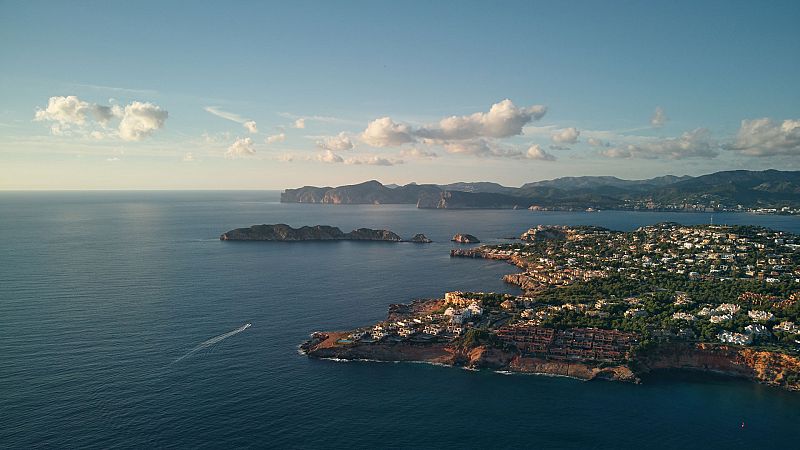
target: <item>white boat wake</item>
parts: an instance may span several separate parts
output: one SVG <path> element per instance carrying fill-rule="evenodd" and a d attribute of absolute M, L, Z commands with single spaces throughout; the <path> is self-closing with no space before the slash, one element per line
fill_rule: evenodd
<path fill-rule="evenodd" d="M 176 363 L 190 356 L 199 351 L 210 347 L 217 343 L 218 343 L 243 331 L 250 327 L 252 323 L 247 323 L 236 329 L 218 336 L 214 337 L 203 342 L 198 345 L 185 354 L 172 362 Z"/>

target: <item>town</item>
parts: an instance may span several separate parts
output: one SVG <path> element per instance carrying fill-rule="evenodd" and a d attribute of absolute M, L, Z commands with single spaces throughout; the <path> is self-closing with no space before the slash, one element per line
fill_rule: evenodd
<path fill-rule="evenodd" d="M 719 225 L 689 226 L 664 222 L 625 233 L 597 227 L 538 226 L 523 233 L 517 242 L 451 250 L 451 256 L 505 260 L 519 267 L 522 272 L 504 276 L 505 281 L 521 286 L 522 295 L 470 292 L 446 292 L 443 298 L 417 301 L 409 305 L 393 305 L 386 321 L 356 330 L 340 340 L 339 344 L 384 342 L 451 343 L 480 340 L 500 346 L 511 346 L 524 354 L 553 358 L 618 362 L 630 357 L 631 352 L 659 342 L 713 342 L 760 347 L 794 353 L 800 351 L 800 240 L 791 234 L 755 227 L 732 227 Z"/>

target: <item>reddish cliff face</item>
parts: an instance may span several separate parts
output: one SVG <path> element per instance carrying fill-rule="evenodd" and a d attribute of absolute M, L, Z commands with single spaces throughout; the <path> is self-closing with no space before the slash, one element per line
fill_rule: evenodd
<path fill-rule="evenodd" d="M 646 351 L 646 355 L 637 357 L 637 369 L 642 373 L 662 369 L 684 369 L 705 371 L 744 378 L 793 390 L 800 390 L 800 382 L 796 379 L 800 371 L 800 358 L 780 353 L 714 344 L 673 344 Z"/>
<path fill-rule="evenodd" d="M 486 346 L 466 348 L 443 343 L 383 343 L 339 345 L 338 340 L 348 337 L 346 332 L 333 333 L 317 333 L 301 347 L 309 356 L 323 358 L 337 358 L 353 360 L 407 361 L 424 362 L 461 366 L 478 369 L 508 370 L 513 372 L 558 375 L 587 380 L 599 379 L 639 383 L 639 375 L 662 369 L 684 369 L 710 372 L 743 378 L 792 390 L 799 390 L 800 358 L 779 353 L 714 344 L 668 344 L 648 350 L 645 355 L 639 355 L 631 364 L 603 365 L 588 361 L 553 360 L 523 356 L 517 353 Z"/>
<path fill-rule="evenodd" d="M 595 364 L 577 361 L 549 360 L 540 358 L 524 357 L 516 357 L 511 362 L 509 366 L 510 370 L 518 372 L 558 375 L 587 380 L 597 379 L 632 382 L 639 382 L 638 378 L 626 365 L 621 365 L 605 367 L 601 367 Z"/>

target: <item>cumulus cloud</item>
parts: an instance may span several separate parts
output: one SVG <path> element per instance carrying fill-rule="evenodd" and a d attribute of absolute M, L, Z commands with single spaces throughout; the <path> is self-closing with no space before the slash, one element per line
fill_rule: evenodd
<path fill-rule="evenodd" d="M 88 116 L 92 111 L 94 105 L 81 100 L 76 96 L 54 96 L 49 99 L 47 107 L 44 110 L 40 109 L 36 111 L 34 120 L 39 121 L 49 121 L 56 122 L 63 125 L 83 125 L 86 121 Z"/>
<path fill-rule="evenodd" d="M 286 162 L 293 162 L 294 160 L 294 155 L 289 153 L 286 153 L 281 155 L 277 158 L 279 161 Z"/>
<path fill-rule="evenodd" d="M 665 113 L 663 109 L 659 105 L 655 110 L 653 115 L 650 120 L 651 126 L 655 128 L 659 128 L 663 127 L 668 120 L 668 118 Z"/>
<path fill-rule="evenodd" d="M 284 142 L 286 138 L 286 137 L 285 133 L 279 133 L 279 134 L 268 136 L 265 140 L 266 143 L 270 144 Z"/>
<path fill-rule="evenodd" d="M 743 120 L 734 142 L 725 148 L 737 151 L 745 155 L 761 157 L 783 155 L 800 155 L 800 119 L 788 119 L 781 122 L 767 118 Z"/>
<path fill-rule="evenodd" d="M 422 127 L 416 132 L 418 136 L 431 139 L 452 140 L 462 140 L 482 137 L 499 138 L 504 138 L 522 134 L 523 127 L 532 121 L 537 120 L 544 116 L 547 110 L 546 106 L 540 105 L 520 108 L 514 105 L 511 100 L 506 99 L 491 106 L 488 112 L 479 112 L 466 116 L 453 116 L 443 119 L 436 124 Z"/>
<path fill-rule="evenodd" d="M 672 159 L 699 158 L 713 158 L 717 156 L 719 145 L 711 139 L 710 132 L 704 128 L 700 128 L 683 133 L 679 138 L 655 139 L 642 142 L 629 144 L 618 147 L 609 148 L 600 151 L 600 155 L 612 158 L 626 158 L 657 159 L 661 158 Z"/>
<path fill-rule="evenodd" d="M 529 159 L 547 161 L 555 161 L 556 157 L 542 149 L 539 144 L 533 144 L 526 150 L 525 157 Z"/>
<path fill-rule="evenodd" d="M 248 137 L 249 138 L 238 138 L 227 150 L 224 155 L 226 159 L 233 159 L 249 157 L 254 156 L 256 152 L 252 139 Z"/>
<path fill-rule="evenodd" d="M 323 139 L 317 142 L 317 146 L 322 149 L 326 150 L 335 151 L 345 151 L 353 149 L 354 145 L 352 141 L 346 133 L 342 132 L 335 136 L 330 136 Z"/>
<path fill-rule="evenodd" d="M 150 135 L 157 130 L 161 129 L 168 116 L 168 112 L 153 104 L 135 101 L 125 107 L 123 115 L 119 125 L 119 135 L 123 140 L 134 141 L 138 141 Z"/>
<path fill-rule="evenodd" d="M 184 162 L 192 162 L 196 161 L 195 157 L 194 157 L 193 153 L 189 152 L 188 152 L 184 154 L 182 160 Z"/>
<path fill-rule="evenodd" d="M 119 119 L 116 132 L 121 139 L 131 141 L 138 141 L 152 134 L 163 127 L 168 115 L 167 111 L 151 103 L 135 101 L 124 107 L 118 105 L 108 106 L 91 103 L 81 100 L 76 96 L 55 96 L 49 98 L 47 108 L 37 110 L 34 117 L 35 121 L 51 122 L 51 132 L 56 135 L 67 135 L 76 130 L 79 134 L 97 139 L 101 139 L 109 135 L 108 128 L 112 120 Z"/>
<path fill-rule="evenodd" d="M 300 118 L 294 121 L 293 127 L 297 129 L 304 129 L 306 125 L 305 124 L 305 120 L 304 118 Z"/>
<path fill-rule="evenodd" d="M 439 156 L 437 153 L 414 147 L 414 148 L 403 149 L 400 153 L 402 156 L 412 158 L 421 158 L 419 159 L 428 158 L 436 158 Z"/>
<path fill-rule="evenodd" d="M 365 158 L 350 158 L 345 161 L 345 164 L 358 165 L 390 166 L 398 164 L 402 164 L 405 162 L 402 160 L 393 160 L 382 157 L 376 156 L 372 156 Z"/>
<path fill-rule="evenodd" d="M 490 138 L 500 139 L 522 134 L 523 127 L 532 121 L 537 120 L 544 116 L 547 110 L 546 106 L 538 105 L 522 108 L 515 106 L 511 100 L 506 99 L 491 106 L 488 112 L 478 112 L 464 116 L 453 116 L 442 119 L 438 122 L 415 129 L 409 125 L 395 122 L 389 117 L 382 117 L 371 122 L 362 134 L 362 140 L 371 146 L 378 147 L 397 146 L 423 139 L 427 142 L 445 145 L 450 144 L 454 141 L 460 141 Z"/>
<path fill-rule="evenodd" d="M 609 147 L 610 143 L 597 138 L 591 137 L 589 138 L 588 138 L 586 142 L 591 146 L 596 147 Z"/>
<path fill-rule="evenodd" d="M 382 117 L 369 123 L 367 127 L 361 136 L 362 140 L 369 145 L 376 147 L 384 147 L 397 146 L 415 141 L 412 128 L 408 125 L 395 123 L 390 117 Z"/>
<path fill-rule="evenodd" d="M 573 144 L 577 143 L 580 132 L 576 127 L 570 127 L 551 133 L 551 139 L 554 143 L 559 144 Z"/>
<path fill-rule="evenodd" d="M 249 132 L 254 134 L 258 133 L 258 130 L 256 122 L 252 120 L 250 120 L 243 123 L 244 128 Z"/>
<path fill-rule="evenodd" d="M 326 150 L 321 153 L 317 155 L 316 159 L 321 162 L 328 163 L 343 163 L 344 159 L 340 156 L 334 153 L 330 150 Z"/>

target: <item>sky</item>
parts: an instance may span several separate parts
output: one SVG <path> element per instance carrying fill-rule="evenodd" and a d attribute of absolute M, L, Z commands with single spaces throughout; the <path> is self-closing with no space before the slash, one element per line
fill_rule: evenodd
<path fill-rule="evenodd" d="M 93 1 L 0 1 L 0 189 L 280 189 L 310 185 L 341 185 L 376 179 L 384 183 L 492 181 L 511 186 L 564 176 L 608 175 L 634 180 L 664 175 L 697 175 L 723 170 L 800 169 L 800 2 L 679 1 L 663 2 L 611 1 L 516 2 L 306 1 L 279 2 Z"/>

